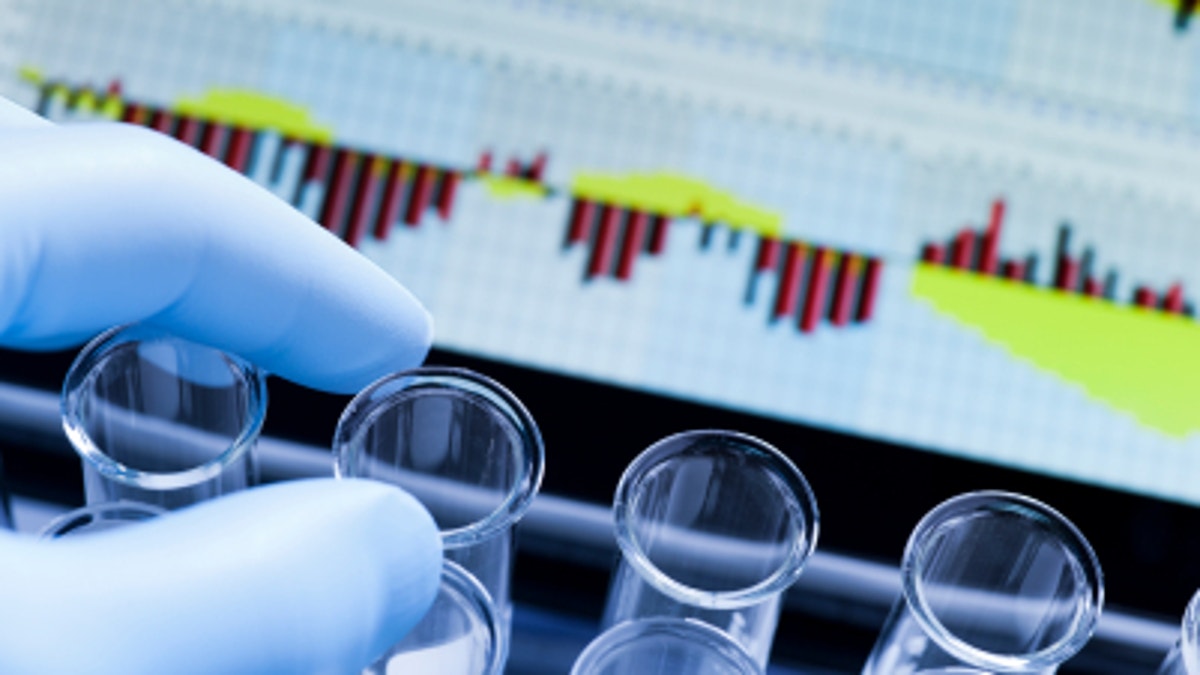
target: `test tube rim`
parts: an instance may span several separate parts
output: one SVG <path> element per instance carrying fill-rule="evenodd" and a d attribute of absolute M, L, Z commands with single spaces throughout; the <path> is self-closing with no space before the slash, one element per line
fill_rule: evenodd
<path fill-rule="evenodd" d="M 334 475 L 339 478 L 361 477 L 352 452 L 358 429 L 367 427 L 389 407 L 395 394 L 431 385 L 446 386 L 482 399 L 500 411 L 520 438 L 525 462 L 521 462 L 519 475 L 497 508 L 483 518 L 467 525 L 441 530 L 443 545 L 448 550 L 469 547 L 499 534 L 513 526 L 527 512 L 539 490 L 544 476 L 545 451 L 541 433 L 534 419 L 522 402 L 507 388 L 485 375 L 466 368 L 437 366 L 423 366 L 383 376 L 356 394 L 340 415 L 334 436 Z"/>
<path fill-rule="evenodd" d="M 627 466 L 618 483 L 612 509 L 616 539 L 625 558 L 638 574 L 659 591 L 680 602 L 710 609 L 727 610 L 751 606 L 787 589 L 796 581 L 816 546 L 819 532 L 819 512 L 814 494 L 806 478 L 789 458 L 771 444 L 759 438 L 737 431 L 718 429 L 698 429 L 676 433 L 659 440 L 642 452 Z M 629 509 L 636 501 L 633 491 L 650 468 L 675 455 L 673 445 L 701 440 L 719 441 L 720 446 L 734 446 L 751 449 L 774 465 L 791 489 L 794 500 L 793 517 L 802 523 L 802 536 L 793 546 L 780 566 L 762 580 L 748 587 L 715 591 L 698 588 L 676 581 L 657 567 L 638 543 L 629 519 Z"/>
<path fill-rule="evenodd" d="M 957 495 L 938 504 L 921 519 L 908 540 L 901 564 L 901 585 L 904 598 L 918 622 L 940 647 L 955 657 L 973 666 L 1004 672 L 1025 672 L 1056 667 L 1079 651 L 1090 638 L 1096 627 L 1104 604 L 1103 574 L 1097 557 L 1089 542 L 1073 523 L 1059 512 L 1043 502 L 1022 494 L 998 490 L 981 490 Z M 969 511 L 981 507 L 995 512 L 1014 513 L 1030 516 L 1062 535 L 1063 547 L 1075 554 L 1091 595 L 1086 606 L 1073 623 L 1075 629 L 1063 638 L 1040 650 L 1024 654 L 999 654 L 975 647 L 957 636 L 943 625 L 921 594 L 919 579 L 924 546 L 945 524 Z"/>
<path fill-rule="evenodd" d="M 235 354 L 183 338 L 158 327 L 145 324 L 126 324 L 109 329 L 88 342 L 75 357 L 65 377 L 60 400 L 62 427 L 76 452 L 103 476 L 137 488 L 160 491 L 182 489 L 202 484 L 217 477 L 230 465 L 246 456 L 257 441 L 264 423 L 267 405 L 266 372 Z M 82 424 L 79 413 L 82 387 L 95 376 L 96 369 L 108 361 L 117 351 L 133 345 L 151 342 L 174 343 L 189 348 L 207 349 L 217 352 L 246 385 L 247 416 L 245 424 L 227 448 L 216 456 L 200 464 L 181 471 L 156 472 L 134 468 L 114 459 L 93 441 Z"/>
<path fill-rule="evenodd" d="M 658 616 L 638 618 L 622 621 L 606 629 L 590 641 L 572 664 L 571 675 L 582 675 L 591 671 L 606 654 L 601 652 L 647 636 L 660 639 L 663 634 L 679 635 L 694 642 L 705 644 L 743 675 L 760 675 L 764 672 L 757 662 L 727 633 L 705 622 L 689 617 L 667 617 Z"/>

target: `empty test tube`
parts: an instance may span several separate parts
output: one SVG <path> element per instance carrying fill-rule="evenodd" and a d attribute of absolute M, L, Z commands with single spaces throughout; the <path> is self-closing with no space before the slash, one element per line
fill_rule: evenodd
<path fill-rule="evenodd" d="M 901 564 L 902 595 L 891 611 L 863 672 L 867 675 L 904 675 L 910 673 L 1052 673 L 1086 643 L 1097 624 L 1103 603 L 1103 581 L 1099 564 L 1087 540 L 1066 518 L 1046 505 L 1023 495 L 990 491 L 962 494 L 937 506 L 919 522 L 908 542 Z"/>
<path fill-rule="evenodd" d="M 141 324 L 109 330 L 89 343 L 77 356 L 67 374 L 62 392 L 61 407 L 64 430 L 83 462 L 85 495 L 88 504 L 125 500 L 154 504 L 171 510 L 251 486 L 257 478 L 254 449 L 266 414 L 266 377 L 260 369 L 231 354 L 173 336 L 163 330 Z"/>
<path fill-rule="evenodd" d="M 1192 597 L 1185 611 L 1181 624 L 1180 637 L 1156 672 L 1156 675 L 1200 675 L 1200 591 L 1197 591 Z"/>
<path fill-rule="evenodd" d="M 612 510 L 621 557 L 612 578 L 602 624 L 607 629 L 627 621 L 661 617 L 698 620 L 717 628 L 739 645 L 761 669 L 766 667 L 778 619 L 782 594 L 797 578 L 815 547 L 818 530 L 818 514 L 815 499 L 804 477 L 784 454 L 761 440 L 732 431 L 702 430 L 669 436 L 648 448 L 627 467 L 618 485 Z"/>
<path fill-rule="evenodd" d="M 340 418 L 334 438 L 335 472 L 338 477 L 370 478 L 398 485 L 417 497 L 430 511 L 441 530 L 446 559 L 459 565 L 485 588 L 500 619 L 503 654 L 507 654 L 511 616 L 510 585 L 516 525 L 535 497 L 543 476 L 544 450 L 538 427 L 520 401 L 501 385 L 481 375 L 464 369 L 425 367 L 388 376 L 367 387 L 352 400 Z"/>

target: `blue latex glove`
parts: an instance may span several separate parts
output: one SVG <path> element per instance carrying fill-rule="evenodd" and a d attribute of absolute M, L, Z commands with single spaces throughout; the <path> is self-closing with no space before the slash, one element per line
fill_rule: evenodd
<path fill-rule="evenodd" d="M 0 110 L 0 345 L 22 348 L 53 348 L 78 343 L 108 327 L 143 320 L 162 325 L 178 335 L 236 353 L 272 373 L 317 388 L 351 394 L 386 373 L 422 362 L 431 343 L 432 323 L 424 309 L 399 283 L 320 227 L 249 180 L 203 154 L 148 129 L 120 124 L 51 125 L 10 104 Z"/>
<path fill-rule="evenodd" d="M 149 130 L 114 123 L 57 127 L 0 98 L 0 345 L 21 348 L 55 348 L 78 342 L 112 325 L 138 321 L 154 322 L 182 336 L 239 354 L 278 375 L 312 387 L 351 393 L 387 372 L 414 366 L 425 358 L 431 339 L 431 320 L 418 302 L 394 280 L 298 212 L 218 162 Z M 129 530 L 49 543 L 0 532 L 0 673 L 356 673 L 415 624 L 433 600 L 440 576 L 441 546 L 435 523 L 419 503 L 398 489 L 378 483 L 330 479 L 268 486 L 206 503 Z"/>

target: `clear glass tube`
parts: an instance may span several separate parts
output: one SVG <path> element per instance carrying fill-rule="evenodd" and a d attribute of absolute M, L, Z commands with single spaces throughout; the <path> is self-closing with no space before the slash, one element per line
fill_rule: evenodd
<path fill-rule="evenodd" d="M 502 675 L 507 655 L 507 643 L 503 636 L 501 619 L 489 594 L 475 577 L 453 561 L 445 561 L 439 593 L 430 609 L 420 623 L 382 657 L 364 671 L 364 675 L 404 675 L 416 673 L 436 673 L 440 675 Z"/>
<path fill-rule="evenodd" d="M 62 392 L 61 407 L 64 430 L 83 461 L 85 493 L 87 504 L 124 500 L 155 504 L 171 510 L 244 488 L 256 483 L 257 471 L 253 450 L 264 420 L 267 403 L 265 373 L 244 360 L 219 350 L 182 339 L 151 326 L 135 325 L 109 330 L 86 345 L 68 371 Z"/>
<path fill-rule="evenodd" d="M 447 559 L 456 562 L 480 581 L 491 597 L 504 627 L 504 639 L 507 644 L 511 614 L 510 587 L 515 526 L 531 504 L 543 477 L 544 449 L 536 424 L 519 400 L 499 384 L 479 374 L 463 369 L 427 367 L 390 375 L 368 386 L 351 401 L 339 420 L 333 444 L 336 476 L 376 479 L 398 485 L 417 497 L 429 510 L 439 525 Z"/>
<path fill-rule="evenodd" d="M 819 528 L 816 501 L 803 475 L 781 452 L 761 440 L 732 431 L 702 430 L 682 433 L 661 440 L 643 452 L 627 468 L 619 482 L 613 506 L 616 536 L 622 554 L 610 585 L 602 624 L 607 628 L 625 621 L 656 617 L 690 618 L 704 621 L 731 636 L 764 669 L 777 625 L 782 593 L 795 581 L 815 546 Z"/>
<path fill-rule="evenodd" d="M 41 538 L 52 539 L 89 535 L 143 522 L 167 513 L 166 509 L 150 504 L 125 501 L 116 501 L 87 506 L 72 510 L 50 521 L 39 533 Z"/>
<path fill-rule="evenodd" d="M 1156 675 L 1200 675 L 1200 591 L 1197 591 L 1192 597 L 1186 609 L 1182 620 L 1180 637 L 1156 672 Z"/>
<path fill-rule="evenodd" d="M 727 634 L 705 623 L 691 619 L 658 617 L 622 622 L 604 631 L 585 648 L 573 665 L 570 675 L 626 675 L 630 673 L 645 675 L 761 675 L 763 669 Z"/>
<path fill-rule="evenodd" d="M 1042 503 L 1022 495 L 991 491 L 962 494 L 938 505 L 922 519 L 909 539 L 901 565 L 902 593 L 885 624 L 863 672 L 869 675 L 899 675 L 922 672 L 955 672 L 1052 673 L 1086 643 L 1095 628 L 1103 603 L 1103 581 L 1100 566 L 1089 543 L 1067 518 Z"/>

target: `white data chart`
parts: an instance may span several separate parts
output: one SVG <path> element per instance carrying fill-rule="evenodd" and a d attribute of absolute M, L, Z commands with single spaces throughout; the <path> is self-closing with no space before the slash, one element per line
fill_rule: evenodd
<path fill-rule="evenodd" d="M 1023 352 L 946 302 L 983 295 L 999 279 L 1039 302 L 1042 297 L 1131 326 L 1193 333 L 1200 280 L 1192 252 L 1200 249 L 1200 26 L 1177 28 L 1173 6 L 1152 0 L 1045 0 L 692 3 L 577 0 L 317 3 L 291 2 L 0 0 L 8 18 L 0 51 L 0 93 L 61 122 L 107 117 L 152 126 L 206 151 L 273 190 L 408 285 L 437 318 L 437 343 L 445 348 L 952 454 L 1200 504 L 1200 487 L 1183 479 L 1200 466 L 1200 428 L 1145 412 L 1165 392 L 1200 404 L 1200 393 L 1184 382 L 1198 362 L 1145 363 L 1162 377 L 1137 379 L 1143 398 L 1112 400 L 1089 372 L 1065 369 L 1039 351 Z M 217 99 L 242 105 L 284 104 L 306 116 L 303 128 L 215 109 Z M 917 291 L 930 268 L 961 268 L 948 284 Z"/>

